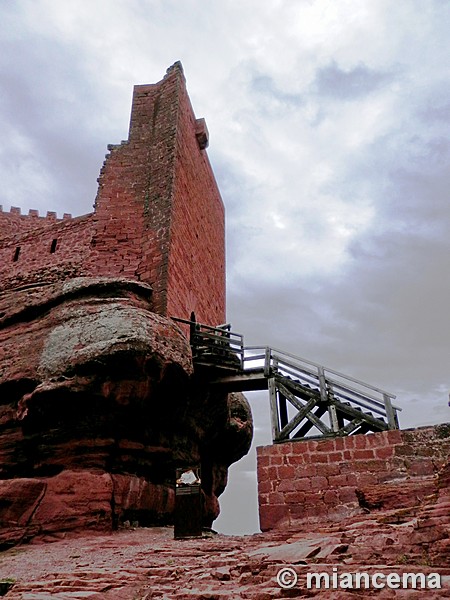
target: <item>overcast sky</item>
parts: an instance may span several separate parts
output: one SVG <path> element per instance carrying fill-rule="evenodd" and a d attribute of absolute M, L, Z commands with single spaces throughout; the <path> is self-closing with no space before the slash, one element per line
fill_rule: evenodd
<path fill-rule="evenodd" d="M 450 1 L 439 0 L 0 0 L 0 205 L 9 210 L 10 205 L 77 215 L 91 212 L 106 145 L 127 138 L 132 85 L 159 81 L 172 63 L 181 59 L 196 116 L 206 118 L 210 134 L 209 154 L 227 211 L 228 319 L 250 344 L 266 344 L 285 349 L 393 392 L 403 409 L 399 419 L 403 427 L 450 421 L 449 394 L 450 216 Z M 224 532 L 257 530 L 254 451 L 233 468 L 217 528 Z M 270 443 L 267 397 L 262 393 L 249 394 L 255 414 L 257 444 Z"/>

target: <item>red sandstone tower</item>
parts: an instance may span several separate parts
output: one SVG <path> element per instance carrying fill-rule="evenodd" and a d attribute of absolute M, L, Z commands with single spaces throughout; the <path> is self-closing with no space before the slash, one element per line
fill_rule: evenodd
<path fill-rule="evenodd" d="M 204 524 L 210 526 L 219 513 L 218 497 L 225 489 L 228 466 L 249 451 L 252 434 L 251 413 L 243 395 L 214 390 L 195 372 L 189 339 L 171 317 L 189 318 L 193 310 L 199 322 L 215 325 L 225 322 L 224 208 L 206 153 L 208 135 L 204 119 L 196 119 L 189 100 L 181 64 L 174 64 L 160 83 L 135 87 L 128 140 L 110 148 L 101 172 L 94 214 L 58 219 L 53 212 L 42 218 L 34 211 L 23 217 L 18 209 L 0 213 L 0 548 L 35 535 L 91 527 L 107 529 L 135 520 L 145 525 L 173 523 L 175 470 L 201 464 Z"/>
<path fill-rule="evenodd" d="M 188 96 L 181 63 L 174 63 L 160 83 L 135 86 L 128 140 L 119 145 L 109 145 L 110 152 L 101 171 L 94 213 L 72 219 L 69 214 L 59 221 L 53 212 L 42 218 L 34 211 L 23 217 L 18 209 L 11 209 L 10 213 L 0 213 L 0 285 L 3 290 L 36 283 L 49 283 L 79 276 L 121 277 L 151 284 L 153 310 L 161 315 L 188 318 L 194 310 L 199 321 L 214 325 L 225 321 L 225 281 L 224 208 L 207 155 L 208 134 L 204 120 L 195 118 Z"/>

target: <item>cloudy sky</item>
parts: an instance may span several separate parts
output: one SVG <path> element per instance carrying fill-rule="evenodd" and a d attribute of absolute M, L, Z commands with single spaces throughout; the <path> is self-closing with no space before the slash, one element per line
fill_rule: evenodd
<path fill-rule="evenodd" d="M 126 140 L 133 84 L 158 82 L 172 62 L 182 60 L 196 116 L 206 118 L 210 134 L 209 154 L 227 210 L 228 316 L 235 330 L 244 333 L 247 344 L 266 344 L 285 349 L 393 392 L 402 408 L 401 425 L 407 427 L 450 421 L 448 397 L 450 386 L 449 350 L 450 166 L 450 3 L 443 0 L 135 0 L 0 0 L 0 202 L 7 211 L 11 205 L 78 215 L 91 211 L 96 192 L 96 180 L 108 144 Z M 254 450 L 233 469 L 216 528 L 224 532 L 257 530 Z M 255 444 L 270 443 L 267 397 L 262 393 L 251 393 L 256 426 Z M 238 504 L 244 491 L 249 502 Z"/>

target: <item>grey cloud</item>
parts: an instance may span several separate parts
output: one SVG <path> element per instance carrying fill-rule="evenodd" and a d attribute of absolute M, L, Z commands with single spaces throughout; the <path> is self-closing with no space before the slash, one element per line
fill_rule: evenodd
<path fill-rule="evenodd" d="M 66 211 L 80 214 L 91 211 L 97 188 L 96 179 L 104 157 L 107 143 L 118 141 L 107 139 L 111 134 L 109 125 L 103 117 L 108 108 L 108 98 L 99 98 L 100 90 L 91 79 L 90 73 L 81 57 L 78 49 L 36 35 L 33 39 L 3 39 L 0 43 L 0 76 L 2 83 L 0 102 L 3 134 L 0 172 L 4 172 L 3 179 L 15 177 L 14 198 L 10 198 L 12 204 L 20 204 L 25 208 L 37 208 L 53 210 L 64 201 Z M 13 156 L 9 157 L 11 147 L 18 143 Z M 27 182 L 23 181 L 23 169 L 27 169 Z M 105 113 L 97 114 L 103 102 Z M 52 174 L 48 179 L 42 180 L 42 174 Z M 8 203 L 8 197 L 2 197 L 3 204 Z M 33 42 L 33 51 L 31 55 L 29 45 Z"/>
<path fill-rule="evenodd" d="M 274 100 L 287 107 L 300 107 L 304 102 L 302 95 L 285 92 L 277 86 L 273 78 L 267 75 L 259 74 L 253 76 L 250 82 L 250 91 L 257 96 L 260 96 L 261 100 L 267 99 Z"/>
<path fill-rule="evenodd" d="M 327 97 L 334 100 L 351 100 L 360 98 L 380 88 L 393 80 L 393 74 L 391 73 L 377 71 L 370 69 L 364 65 L 360 65 L 348 71 L 343 70 L 333 61 L 328 65 L 319 69 L 316 76 L 315 84 L 319 95 Z"/>

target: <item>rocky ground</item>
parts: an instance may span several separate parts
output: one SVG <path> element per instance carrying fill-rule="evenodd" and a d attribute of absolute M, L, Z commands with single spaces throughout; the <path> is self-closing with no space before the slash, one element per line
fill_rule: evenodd
<path fill-rule="evenodd" d="M 421 528 L 416 518 L 399 522 L 398 514 L 394 512 L 390 515 L 360 515 L 347 523 L 307 526 L 302 530 L 267 533 L 241 537 L 209 534 L 200 539 L 173 540 L 173 528 L 129 528 L 105 535 L 86 533 L 78 536 L 41 540 L 32 544 L 14 547 L 0 555 L 0 581 L 9 580 L 12 585 L 6 595 L 7 600 L 79 600 L 86 598 L 112 600 L 185 600 L 248 599 L 261 600 L 292 597 L 343 598 L 419 598 L 425 595 L 427 599 L 450 598 L 450 563 L 429 551 L 436 537 L 435 528 Z M 326 572 L 332 575 L 334 566 L 338 574 L 360 572 L 377 573 L 407 572 L 440 573 L 442 589 L 306 589 L 306 572 Z M 277 574 L 283 567 L 292 567 L 298 575 L 298 583 L 291 589 L 282 589 L 276 581 Z"/>

